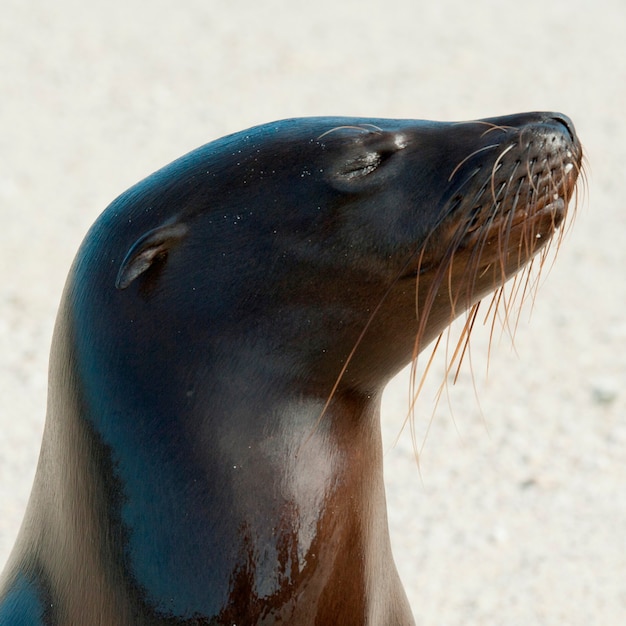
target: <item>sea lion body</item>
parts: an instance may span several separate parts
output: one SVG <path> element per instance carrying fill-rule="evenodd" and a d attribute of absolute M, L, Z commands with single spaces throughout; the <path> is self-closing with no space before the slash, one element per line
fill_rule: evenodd
<path fill-rule="evenodd" d="M 136 625 L 183 624 L 413 624 L 413 618 L 391 555 L 384 495 L 379 409 L 383 386 L 457 316 L 525 265 L 552 235 L 564 217 L 580 165 L 581 147 L 568 119 L 557 114 L 535 113 L 459 124 L 406 120 L 311 118 L 271 123 L 206 144 L 148 177 L 114 200 L 87 234 L 70 272 L 57 319 L 51 354 L 48 411 L 39 464 L 23 525 L 0 585 L 0 623 Z"/>

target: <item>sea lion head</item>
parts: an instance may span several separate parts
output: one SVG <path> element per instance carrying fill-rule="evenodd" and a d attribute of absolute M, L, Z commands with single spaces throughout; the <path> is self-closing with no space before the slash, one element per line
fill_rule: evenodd
<path fill-rule="evenodd" d="M 347 364 L 341 377 L 344 383 L 376 387 L 387 380 L 464 311 L 496 289 L 545 249 L 564 219 L 580 169 L 582 151 L 570 120 L 560 114 L 531 113 L 462 123 L 331 118 L 283 121 L 234 135 L 208 145 L 156 173 L 116 201 L 127 221 L 139 224 L 139 230 L 126 245 L 114 281 L 120 293 L 137 289 L 143 301 L 182 301 L 187 322 L 221 328 L 225 312 L 231 312 L 227 323 L 245 336 L 251 319 L 262 337 L 277 335 L 267 350 L 294 351 L 290 371 L 302 370 L 311 385 L 316 379 L 324 387 Z"/>

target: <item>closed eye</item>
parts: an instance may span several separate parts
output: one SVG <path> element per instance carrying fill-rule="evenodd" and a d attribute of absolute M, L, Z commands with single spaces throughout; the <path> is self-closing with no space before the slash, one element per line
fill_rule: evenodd
<path fill-rule="evenodd" d="M 384 150 L 367 152 L 347 161 L 338 172 L 339 176 L 349 180 L 365 177 L 373 172 L 377 169 L 397 152 L 397 150 L 390 150 L 386 149 Z"/>
<path fill-rule="evenodd" d="M 366 176 L 375 170 L 380 164 L 382 160 L 381 153 L 373 151 L 362 154 L 353 159 L 352 159 L 345 163 L 338 173 L 341 176 L 347 179 L 352 179 Z"/>

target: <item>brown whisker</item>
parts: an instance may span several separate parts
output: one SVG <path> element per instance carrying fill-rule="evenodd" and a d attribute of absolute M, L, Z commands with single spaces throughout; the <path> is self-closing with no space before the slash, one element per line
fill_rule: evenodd
<path fill-rule="evenodd" d="M 425 340 L 429 338 L 429 319 L 438 298 L 447 297 L 450 323 L 466 308 L 467 316 L 455 342 L 451 342 L 449 324 L 447 331 L 444 376 L 436 394 L 435 409 L 450 379 L 454 385 L 459 379 L 463 363 L 469 360 L 472 381 L 475 376 L 471 364 L 471 337 L 477 325 L 481 299 L 474 301 L 478 293 L 493 292 L 481 325 L 488 326 L 487 373 L 498 322 L 514 344 L 523 305 L 530 299 L 533 307 L 543 276 L 548 269 L 549 252 L 557 252 L 571 223 L 563 224 L 572 194 L 575 213 L 579 192 L 574 183 L 580 173 L 585 178 L 584 170 L 569 153 L 567 162 L 563 154 L 542 154 L 543 146 L 532 136 L 525 145 L 527 136 L 523 131 L 515 142 L 489 144 L 472 151 L 458 162 L 448 177 L 449 183 L 476 157 L 494 150 L 499 150 L 483 180 L 477 178 L 484 169 L 480 164 L 466 171 L 456 189 L 450 190 L 446 207 L 414 254 L 390 285 L 374 309 L 344 363 L 321 412 L 318 423 L 326 412 L 354 355 L 386 299 L 411 263 L 415 263 L 415 315 L 417 326 L 412 349 L 409 391 L 409 408 L 398 437 L 408 420 L 417 463 L 430 431 L 435 408 L 419 446 L 414 418 L 417 401 L 442 343 L 443 332 L 437 335 L 423 371 L 418 376 L 417 361 Z M 451 230 L 435 265 L 426 264 L 427 250 L 439 247 L 441 234 L 453 219 L 460 222 Z M 542 211 L 559 199 L 566 204 L 562 213 Z M 483 123 L 488 127 L 483 134 L 511 129 L 495 124 Z M 491 191 L 489 202 L 484 201 L 487 188 Z M 325 132 L 322 136 L 342 127 Z"/>
<path fill-rule="evenodd" d="M 499 147 L 499 144 L 493 144 L 481 148 L 477 150 L 470 154 L 458 163 L 451 173 L 448 179 L 448 182 L 451 182 L 455 175 L 464 164 L 474 156 L 482 152 Z"/>

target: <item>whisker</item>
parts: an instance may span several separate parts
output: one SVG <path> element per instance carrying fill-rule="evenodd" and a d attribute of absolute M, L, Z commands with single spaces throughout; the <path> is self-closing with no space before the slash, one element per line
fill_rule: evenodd
<path fill-rule="evenodd" d="M 365 123 L 361 125 L 343 125 L 332 128 L 326 131 L 317 137 L 316 140 L 320 141 L 319 140 L 332 133 L 342 130 L 352 130 L 361 131 L 364 133 L 372 132 L 372 130 L 378 134 L 380 134 L 384 131 L 379 127 L 370 123 Z"/>
<path fill-rule="evenodd" d="M 432 428 L 435 411 L 445 391 L 450 405 L 449 382 L 456 384 L 460 377 L 463 364 L 468 361 L 476 397 L 479 404 L 471 358 L 471 338 L 481 316 L 482 325 L 488 327 L 486 375 L 499 323 L 501 336 L 507 334 L 514 349 L 523 307 L 529 299 L 532 309 L 543 278 L 553 263 L 564 236 L 571 226 L 571 220 L 566 220 L 568 204 L 573 195 L 574 212 L 581 193 L 575 183 L 578 175 L 585 181 L 585 167 L 576 162 L 571 153 L 547 153 L 544 144 L 538 144 L 533 136 L 527 143 L 523 131 L 516 140 L 507 144 L 495 143 L 478 148 L 459 161 L 447 178 L 450 184 L 474 156 L 499 150 L 491 165 L 474 167 L 445 195 L 448 199 L 428 233 L 383 294 L 367 320 L 333 384 L 317 422 L 325 415 L 357 350 L 396 284 L 411 266 L 415 275 L 415 292 L 414 301 L 416 328 L 411 354 L 408 409 L 394 444 L 408 423 L 417 466 Z M 431 314 L 436 310 L 439 316 L 443 306 L 449 316 L 444 353 L 444 374 L 435 394 L 433 411 L 419 443 L 415 415 L 418 398 L 442 345 L 443 331 L 436 336 L 423 370 L 418 371 L 418 356 L 432 336 Z M 451 334 L 451 323 L 464 310 L 467 316 L 453 342 Z M 544 210 L 558 199 L 566 203 L 562 213 Z M 485 123 L 486 129 L 482 136 L 495 131 L 509 131 L 507 127 Z M 490 293 L 487 309 L 481 308 L 481 294 Z M 361 126 L 330 129 L 320 137 L 344 128 L 368 131 Z M 438 263 L 431 263 L 434 253 Z"/>
<path fill-rule="evenodd" d="M 451 182 L 455 175 L 464 164 L 469 160 L 476 155 L 480 153 L 491 149 L 498 148 L 501 144 L 493 144 L 481 148 L 476 150 L 460 161 L 457 165 L 452 171 L 448 179 L 448 182 Z"/>

